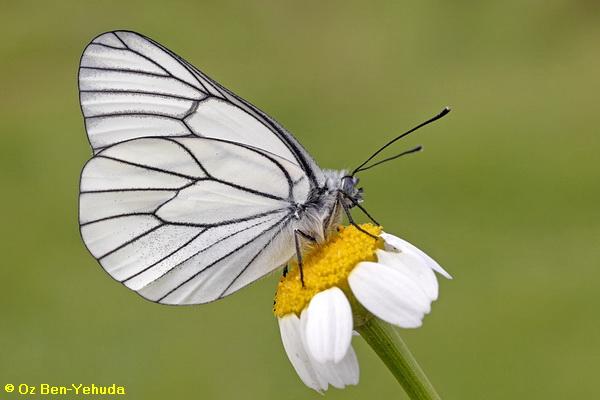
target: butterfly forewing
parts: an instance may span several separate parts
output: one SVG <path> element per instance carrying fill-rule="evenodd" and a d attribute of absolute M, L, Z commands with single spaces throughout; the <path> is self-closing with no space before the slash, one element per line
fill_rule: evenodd
<path fill-rule="evenodd" d="M 125 31 L 103 33 L 91 42 L 82 55 L 79 74 L 80 100 L 91 145 L 97 151 L 116 143 L 136 138 L 154 136 L 168 136 L 173 137 L 190 136 L 213 137 L 237 142 L 260 148 L 296 163 L 303 169 L 313 185 L 321 184 L 324 178 L 321 171 L 312 158 L 289 132 L 266 114 L 209 78 L 192 65 L 161 45 L 137 33 Z"/>

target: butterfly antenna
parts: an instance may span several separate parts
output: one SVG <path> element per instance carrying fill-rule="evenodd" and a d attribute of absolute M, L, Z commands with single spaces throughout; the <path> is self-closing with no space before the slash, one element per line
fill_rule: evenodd
<path fill-rule="evenodd" d="M 426 121 L 407 131 L 396 137 L 388 142 L 371 155 L 370 157 L 352 171 L 351 175 L 353 176 L 362 169 L 369 162 L 375 157 L 388 147 L 397 141 L 415 131 L 443 117 L 450 112 L 451 109 L 449 107 L 445 107 L 440 113 Z M 400 153 L 402 154 L 389 158 L 393 159 L 405 154 Z M 418 150 L 414 149 L 407 154 Z M 375 164 L 367 168 L 370 168 L 376 164 Z"/>
<path fill-rule="evenodd" d="M 399 158 L 403 156 L 422 151 L 424 146 L 420 145 L 414 148 L 403 152 L 391 157 L 386 158 L 371 165 L 357 169 L 355 172 L 356 173 L 360 172 L 365 171 L 383 163 Z"/>

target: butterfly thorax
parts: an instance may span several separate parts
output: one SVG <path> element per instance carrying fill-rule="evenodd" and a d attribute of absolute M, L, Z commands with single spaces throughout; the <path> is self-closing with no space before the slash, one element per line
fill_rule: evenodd
<path fill-rule="evenodd" d="M 362 188 L 357 188 L 358 178 L 347 175 L 346 171 L 342 170 L 323 170 L 325 178 L 323 185 L 312 189 L 308 199 L 304 204 L 296 204 L 296 210 L 297 228 L 312 236 L 320 242 L 327 239 L 341 221 L 344 209 L 350 209 L 362 201 Z"/>

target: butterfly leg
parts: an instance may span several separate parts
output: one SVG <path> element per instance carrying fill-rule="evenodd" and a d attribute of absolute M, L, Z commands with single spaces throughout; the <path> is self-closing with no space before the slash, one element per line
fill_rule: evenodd
<path fill-rule="evenodd" d="M 338 200 L 342 206 L 350 224 L 354 226 L 355 228 L 373 238 L 378 241 L 378 237 L 366 231 L 358 225 L 356 224 L 351 215 L 350 211 L 348 207 L 345 203 L 341 193 L 342 192 L 338 192 Z"/>
<path fill-rule="evenodd" d="M 303 263 L 301 250 L 300 239 L 303 238 L 311 242 L 315 243 L 318 241 L 313 237 L 300 230 L 295 229 L 294 232 L 294 236 L 296 251 L 298 266 L 300 273 L 300 277 L 303 288 L 304 284 Z"/>
<path fill-rule="evenodd" d="M 342 195 L 353 203 L 353 205 L 359 208 L 373 223 L 379 226 L 381 225 L 368 213 L 368 211 L 353 198 L 345 192 L 341 191 Z"/>

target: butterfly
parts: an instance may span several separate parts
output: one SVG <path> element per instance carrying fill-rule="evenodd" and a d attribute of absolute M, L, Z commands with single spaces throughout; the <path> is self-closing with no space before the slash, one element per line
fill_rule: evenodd
<path fill-rule="evenodd" d="M 354 206 L 362 209 L 362 189 L 358 188 L 357 172 L 420 149 L 416 148 L 369 166 L 365 165 L 381 151 L 401 137 L 444 115 L 449 109 L 389 142 L 352 172 L 321 169 L 299 142 L 275 120 L 219 84 L 173 52 L 149 38 L 131 31 L 114 31 L 99 35 L 88 44 L 81 58 L 79 72 L 80 103 L 93 156 L 83 167 L 80 182 L 79 217 L 81 236 L 89 251 L 112 277 L 148 300 L 165 304 L 198 304 L 217 300 L 230 294 L 284 265 L 296 255 L 301 266 L 302 249 L 306 243 L 324 241 L 332 234 L 344 215 L 354 224 L 350 211 Z"/>

